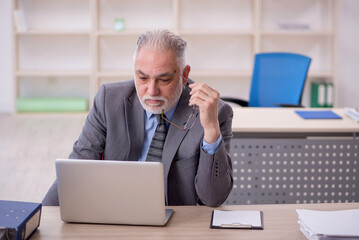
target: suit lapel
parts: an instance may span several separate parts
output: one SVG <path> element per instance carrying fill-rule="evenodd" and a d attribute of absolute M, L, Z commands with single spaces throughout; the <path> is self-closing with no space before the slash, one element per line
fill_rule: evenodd
<path fill-rule="evenodd" d="M 165 185 L 165 189 L 167 192 L 167 180 L 170 168 L 171 165 L 177 151 L 181 142 L 188 132 L 190 130 L 180 130 L 173 126 L 170 126 L 166 139 L 164 147 L 163 156 L 162 155 L 164 169 Z M 190 91 L 189 87 L 185 86 L 182 94 L 173 117 L 172 122 L 178 126 L 183 127 L 188 118 L 188 116 L 192 113 L 193 109 L 192 107 L 188 105 L 190 97 L 189 91 Z M 198 110 L 196 110 L 196 118 L 198 118 Z M 195 120 L 198 121 L 198 119 Z"/>
<path fill-rule="evenodd" d="M 126 100 L 125 105 L 125 115 L 127 126 L 127 132 L 129 141 L 129 145 L 128 154 L 126 159 L 132 161 L 138 161 L 139 157 L 141 153 L 144 139 L 144 110 L 141 105 L 135 90 L 132 95 Z"/>

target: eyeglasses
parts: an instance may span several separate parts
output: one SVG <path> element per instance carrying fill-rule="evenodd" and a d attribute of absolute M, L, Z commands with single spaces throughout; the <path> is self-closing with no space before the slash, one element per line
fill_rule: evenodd
<path fill-rule="evenodd" d="M 184 130 L 191 129 L 194 125 L 196 121 L 195 110 L 199 107 L 193 107 L 193 111 L 192 112 L 189 116 L 186 122 L 183 127 L 180 127 L 167 119 L 164 114 L 164 109 L 162 109 L 161 117 L 166 121 L 172 125 L 180 130 Z"/>

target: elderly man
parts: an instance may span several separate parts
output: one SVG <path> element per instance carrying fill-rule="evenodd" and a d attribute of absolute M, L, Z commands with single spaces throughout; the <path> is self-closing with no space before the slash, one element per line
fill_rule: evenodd
<path fill-rule="evenodd" d="M 134 56 L 135 75 L 133 80 L 106 84 L 102 85 L 94 100 L 93 106 L 87 118 L 81 134 L 75 143 L 70 158 L 79 159 L 97 159 L 139 161 L 162 161 L 164 168 L 166 205 L 187 205 L 204 204 L 208 206 L 218 206 L 224 202 L 231 190 L 233 185 L 231 160 L 229 155 L 230 141 L 232 136 L 231 127 L 233 113 L 231 107 L 219 99 L 219 93 L 206 84 L 196 83 L 189 79 L 190 66 L 186 64 L 186 41 L 165 29 L 142 34 L 138 40 Z M 59 205 L 56 181 L 43 200 L 43 205 Z"/>

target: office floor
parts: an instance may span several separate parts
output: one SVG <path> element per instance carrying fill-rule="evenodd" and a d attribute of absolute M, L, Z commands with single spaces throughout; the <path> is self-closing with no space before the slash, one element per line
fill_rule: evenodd
<path fill-rule="evenodd" d="M 86 115 L 84 114 L 68 114 L 64 115 L 54 114 L 22 115 L 0 114 L 0 200 L 7 200 L 30 201 L 40 202 L 55 179 L 55 167 L 54 163 L 56 158 L 67 158 L 72 149 L 72 146 L 80 134 Z"/>

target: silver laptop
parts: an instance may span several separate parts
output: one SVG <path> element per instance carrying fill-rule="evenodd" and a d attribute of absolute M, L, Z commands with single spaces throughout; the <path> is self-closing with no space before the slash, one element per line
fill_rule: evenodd
<path fill-rule="evenodd" d="M 56 170 L 59 196 L 61 219 L 66 222 L 98 223 L 107 224 L 155 225 L 162 226 L 166 224 L 173 212 L 173 209 L 165 209 L 164 181 L 163 164 L 158 162 L 111 161 L 96 160 L 56 159 Z"/>

